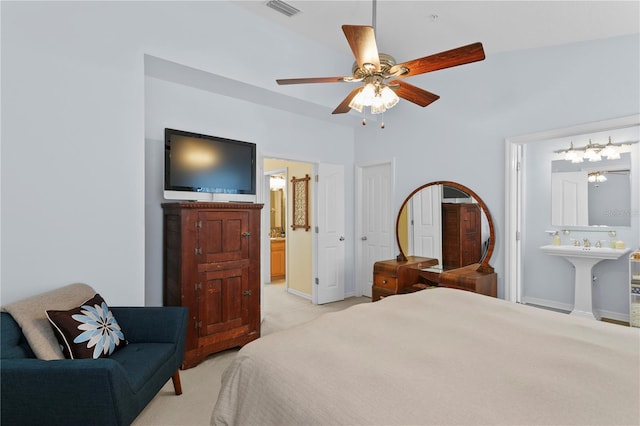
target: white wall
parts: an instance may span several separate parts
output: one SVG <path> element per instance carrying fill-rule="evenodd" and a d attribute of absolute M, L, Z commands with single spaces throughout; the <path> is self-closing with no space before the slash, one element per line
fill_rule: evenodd
<path fill-rule="evenodd" d="M 1 304 L 80 280 L 91 284 L 112 304 L 142 305 L 145 301 L 145 53 L 240 81 L 249 81 L 258 88 L 255 98 L 262 96 L 296 64 L 312 62 L 312 53 L 332 57 L 336 53 L 267 25 L 261 20 L 226 2 L 2 2 L 2 239 Z M 175 126 L 259 141 L 260 148 L 329 162 L 338 155 L 326 151 L 326 141 L 318 138 L 329 135 L 341 141 L 345 163 L 352 163 L 351 131 L 335 130 L 342 125 L 329 126 L 325 133 L 316 132 L 321 125 L 292 114 L 285 115 L 257 106 L 243 105 L 227 112 L 223 123 L 215 122 L 215 114 L 237 101 L 191 94 L 191 100 L 198 99 L 202 110 L 174 117 Z M 147 134 L 148 139 L 161 140 L 157 129 Z M 282 46 L 282 50 L 274 53 L 274 46 Z"/>

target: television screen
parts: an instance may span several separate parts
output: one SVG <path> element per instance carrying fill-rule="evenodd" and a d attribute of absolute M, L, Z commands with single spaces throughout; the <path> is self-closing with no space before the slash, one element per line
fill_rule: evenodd
<path fill-rule="evenodd" d="M 252 143 L 199 134 L 167 128 L 165 132 L 165 198 L 178 199 L 213 200 L 222 199 L 226 197 L 216 197 L 215 194 L 230 195 L 247 195 L 255 197 L 256 191 L 256 145 Z M 202 194 L 214 194 L 206 197 Z"/>

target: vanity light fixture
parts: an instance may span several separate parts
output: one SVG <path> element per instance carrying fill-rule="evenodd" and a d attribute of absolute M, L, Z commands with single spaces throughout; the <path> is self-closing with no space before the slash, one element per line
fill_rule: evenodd
<path fill-rule="evenodd" d="M 610 160 L 619 159 L 620 159 L 620 151 L 618 147 L 612 144 L 611 139 L 611 137 L 609 137 L 607 145 L 600 151 L 600 154 Z"/>
<path fill-rule="evenodd" d="M 270 181 L 269 179 L 270 186 L 270 190 L 275 191 L 286 188 L 286 182 L 283 176 L 270 176 Z"/>
<path fill-rule="evenodd" d="M 601 161 L 604 157 L 609 160 L 620 159 L 620 153 L 622 145 L 627 145 L 630 143 L 622 144 L 613 144 L 610 136 L 606 145 L 594 143 L 589 138 L 589 142 L 585 147 L 577 148 L 573 147 L 573 142 L 570 142 L 570 149 L 557 151 L 555 153 L 562 153 L 565 155 L 564 159 L 573 163 L 580 163 L 586 160 L 593 162 Z"/>
<path fill-rule="evenodd" d="M 566 151 L 565 158 L 567 161 L 571 161 L 573 163 L 579 163 L 583 162 L 583 159 L 582 154 L 575 150 L 573 146 L 573 142 L 570 142 L 570 146 L 569 150 Z"/>
<path fill-rule="evenodd" d="M 589 142 L 585 150 L 583 157 L 589 161 L 592 162 L 600 161 L 602 160 L 602 156 L 600 154 L 600 149 L 591 142 L 591 139 L 589 139 Z"/>

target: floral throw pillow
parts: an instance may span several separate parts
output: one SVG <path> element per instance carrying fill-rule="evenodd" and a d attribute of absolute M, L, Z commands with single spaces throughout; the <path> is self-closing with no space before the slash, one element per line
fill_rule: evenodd
<path fill-rule="evenodd" d="M 64 311 L 52 310 L 47 310 L 46 314 L 51 324 L 65 357 L 72 359 L 107 357 L 119 349 L 125 346 L 127 342 L 119 325 L 101 295 L 97 294 L 79 307 Z"/>

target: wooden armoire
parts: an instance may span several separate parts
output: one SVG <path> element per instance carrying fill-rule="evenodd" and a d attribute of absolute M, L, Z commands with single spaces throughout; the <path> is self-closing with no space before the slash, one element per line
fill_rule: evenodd
<path fill-rule="evenodd" d="M 187 306 L 189 311 L 183 369 L 194 367 L 210 354 L 226 349 L 243 345 L 259 337 L 260 331 L 260 214 L 262 204 L 238 203 L 179 202 L 163 204 L 164 249 L 163 286 L 164 305 L 169 306 Z"/>
<path fill-rule="evenodd" d="M 481 210 L 479 205 L 474 203 L 442 203 L 442 261 L 444 269 L 453 269 L 480 262 L 482 255 L 481 228 Z"/>

